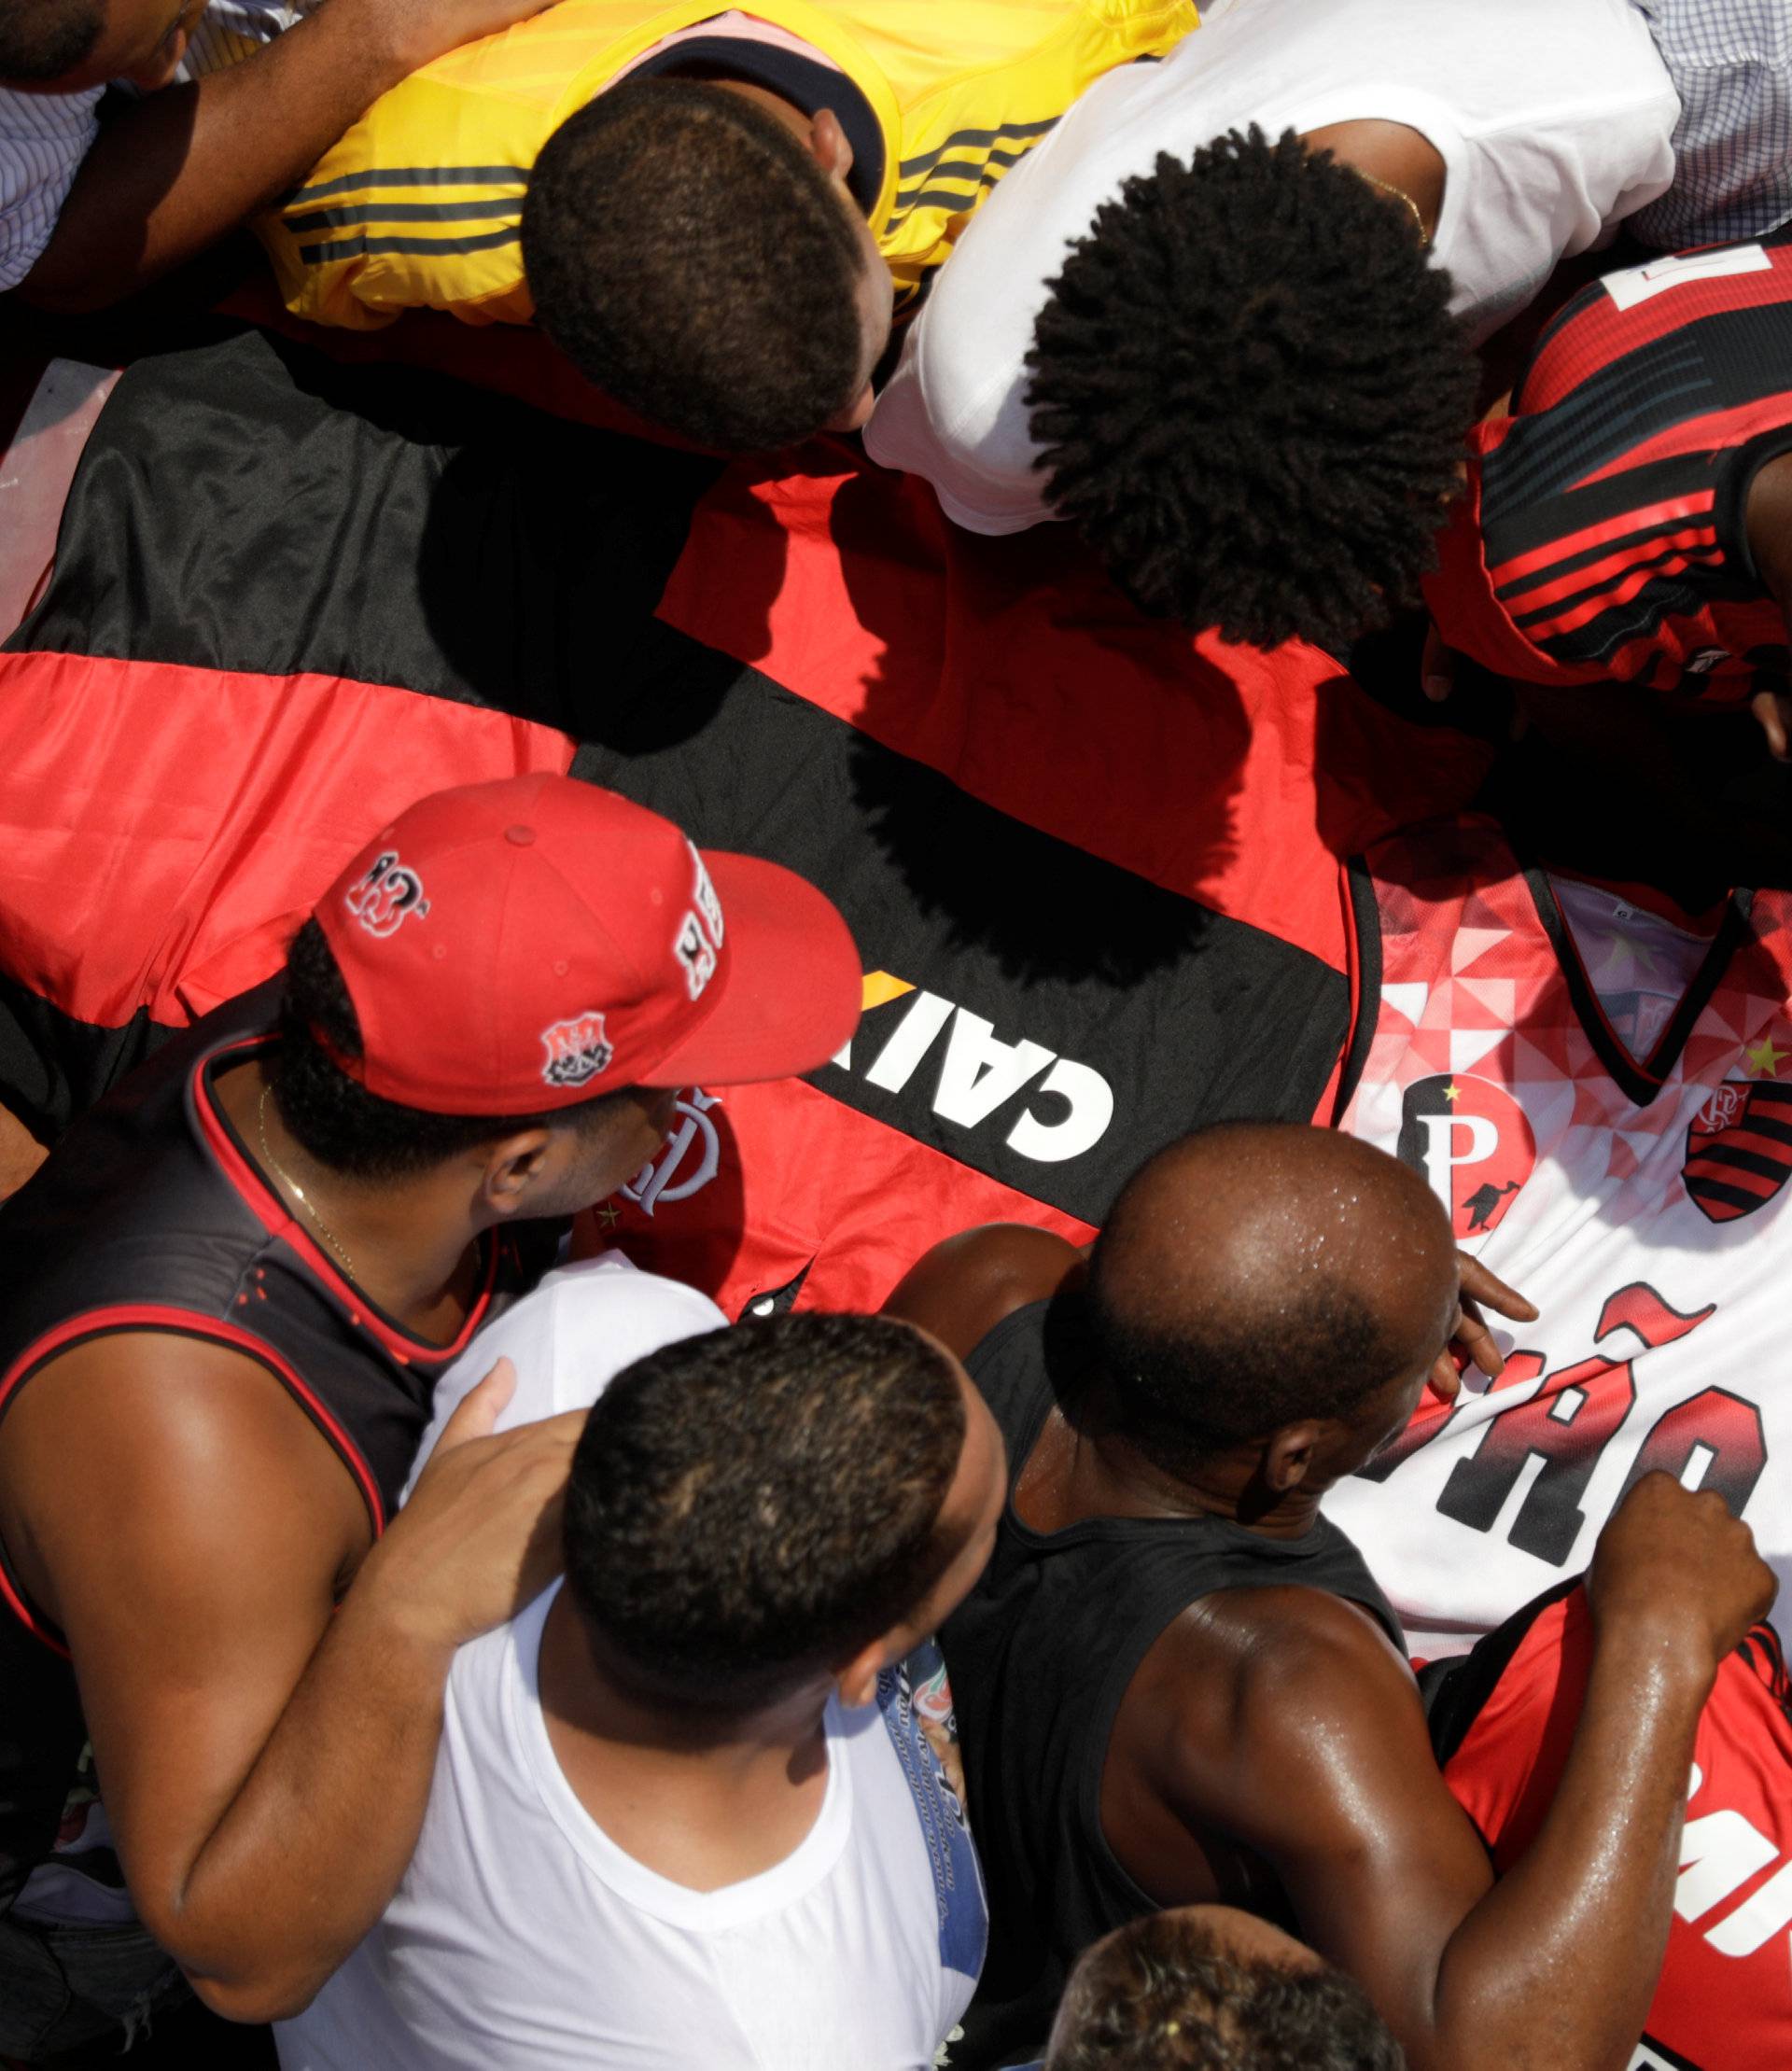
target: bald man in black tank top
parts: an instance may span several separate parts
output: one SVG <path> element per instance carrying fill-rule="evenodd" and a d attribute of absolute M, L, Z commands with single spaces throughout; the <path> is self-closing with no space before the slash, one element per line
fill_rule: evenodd
<path fill-rule="evenodd" d="M 1161 1152 L 1125 1188 L 1089 1262 L 1045 1233 L 1005 1226 L 966 1233 L 923 1258 L 886 1305 L 959 1350 L 1005 1431 L 1012 1490 L 990 1568 L 942 1634 L 960 1723 L 971 1811 L 991 1890 L 991 1951 L 955 2065 L 1013 2064 L 1037 2053 L 1071 1961 L 1099 1935 L 1155 1907 L 1218 1900 L 1280 1918 L 1365 1986 L 1418 2071 L 1622 2064 L 1642 2028 L 1667 1938 L 1694 1727 L 1719 1662 L 1772 1600 L 1773 1579 L 1721 1501 L 1648 1476 L 1605 1530 L 1589 1582 L 1599 1635 L 1579 1729 L 1553 1809 L 1528 1854 L 1496 1887 L 1483 1845 L 1439 1777 L 1397 1624 L 1351 1545 L 1318 1514 L 1324 1491 L 1405 1426 L 1459 1317 L 1460 1268 L 1443 1211 L 1418 1176 L 1373 1148 L 1333 1132 L 1282 1125 L 1211 1128 Z"/>

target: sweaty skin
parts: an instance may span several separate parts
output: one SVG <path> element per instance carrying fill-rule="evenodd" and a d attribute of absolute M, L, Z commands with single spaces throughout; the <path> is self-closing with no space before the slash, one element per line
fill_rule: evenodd
<path fill-rule="evenodd" d="M 348 1470 L 303 1412 L 259 1363 L 212 1343 L 161 1333 L 123 1332 L 79 1344 L 37 1370 L 0 1420 L 0 1542 L 26 1591 L 67 1638 L 107 1810 L 137 1914 L 213 2008 L 235 2020 L 263 2022 L 298 2012 L 380 1913 L 413 1854 L 431 1776 L 447 1672 L 455 1645 L 511 1616 L 558 1567 L 558 1508 L 581 1412 L 489 1435 L 513 1383 L 507 1362 L 469 1394 L 449 1423 L 411 1500 L 377 1545 Z M 594 1130 L 527 1128 L 388 1186 L 346 1181 L 312 1164 L 268 1107 L 270 1147 L 357 1265 L 357 1286 L 414 1335 L 451 1343 L 469 1312 L 477 1237 L 512 1218 L 566 1212 L 614 1191 L 661 1142 L 675 1094 L 637 1092 Z M 218 1081 L 218 1098 L 245 1144 L 258 1144 L 262 1071 L 249 1062 Z"/>
<path fill-rule="evenodd" d="M 1117 1713 L 1101 1784 L 1101 1826 L 1119 1862 L 1161 1906 L 1217 1900 L 1287 1914 L 1318 1953 L 1360 1979 L 1419 2071 L 1620 2071 L 1643 2026 L 1667 1940 L 1693 1729 L 1720 1659 L 1772 1602 L 1773 1579 L 1721 1502 L 1654 1474 L 1640 1482 L 1603 1534 L 1589 1582 L 1599 1636 L 1586 1705 L 1555 1804 L 1530 1852 L 1497 1886 L 1478 1838 L 1437 1773 L 1410 1669 L 1368 1616 L 1339 1598 L 1295 1587 L 1214 1593 L 1175 1618 L 1142 1661 Z M 1013 1487 L 1015 1515 L 1043 1533 L 1101 1517 L 1222 1516 L 1270 1536 L 1296 1536 L 1310 1527 L 1325 1490 L 1405 1425 L 1452 1318 L 1457 1269 L 1445 1214 L 1417 1177 L 1380 1152 L 1332 1132 L 1282 1126 L 1206 1132 L 1163 1154 L 1127 1189 L 1106 1231 L 1099 1268 L 1109 1304 L 1173 1317 L 1221 1301 L 1261 1329 L 1332 1276 L 1369 1306 L 1402 1355 L 1387 1382 L 1350 1415 L 1307 1418 L 1171 1476 L 1130 1444 L 1117 1402 L 1099 1373 L 1050 1417 Z M 1005 1314 L 1073 1280 L 1083 1263 L 1060 1239 L 998 1227 L 955 1238 L 922 1260 L 886 1304 L 964 1354 Z"/>

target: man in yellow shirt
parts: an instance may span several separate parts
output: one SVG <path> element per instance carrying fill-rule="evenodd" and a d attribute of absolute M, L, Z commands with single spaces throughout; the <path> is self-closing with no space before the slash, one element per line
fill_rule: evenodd
<path fill-rule="evenodd" d="M 704 445 L 760 451 L 862 420 L 892 315 L 913 304 L 982 199 L 1092 80 L 1116 65 L 1162 54 L 1197 24 L 1193 0 L 759 0 L 752 12 L 716 13 L 713 0 L 562 0 L 539 18 L 428 66 L 376 103 L 297 189 L 258 223 L 290 309 L 324 322 L 369 329 L 417 305 L 445 309 L 468 323 L 539 321 L 589 377 L 623 402 Z"/>

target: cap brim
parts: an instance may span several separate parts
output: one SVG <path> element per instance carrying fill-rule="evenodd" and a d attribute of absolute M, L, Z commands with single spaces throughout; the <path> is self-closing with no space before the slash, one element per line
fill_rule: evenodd
<path fill-rule="evenodd" d="M 743 1084 L 800 1075 L 819 1068 L 849 1040 L 859 1022 L 862 994 L 861 960 L 845 922 L 828 899 L 796 873 L 762 859 L 702 850 L 728 930 L 729 966 L 724 991 L 700 1025 L 637 1082 L 648 1086 Z"/>

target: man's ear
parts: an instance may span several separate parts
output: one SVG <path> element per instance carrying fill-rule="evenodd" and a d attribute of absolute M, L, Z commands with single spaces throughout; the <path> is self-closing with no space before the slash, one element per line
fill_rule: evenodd
<path fill-rule="evenodd" d="M 861 1708 L 875 1700 L 878 1677 L 883 1669 L 901 1657 L 901 1651 L 892 1651 L 892 1635 L 885 1633 L 861 1649 L 836 1672 L 834 1679 L 843 1706 L 853 1709 Z"/>
<path fill-rule="evenodd" d="M 547 1128 L 538 1127 L 517 1132 L 494 1143 L 487 1152 L 482 1192 L 483 1199 L 497 1214 L 510 1216 L 526 1213 L 528 1201 L 539 1179 L 552 1136 Z"/>
<path fill-rule="evenodd" d="M 814 114 L 810 123 L 809 147 L 812 155 L 829 177 L 844 180 L 853 162 L 853 152 L 849 142 L 837 118 L 831 109 L 823 108 Z"/>
<path fill-rule="evenodd" d="M 1280 1428 L 1266 1444 L 1261 1472 L 1264 1482 L 1277 1496 L 1285 1495 L 1307 1478 L 1322 1434 L 1318 1421 L 1308 1420 Z"/>

